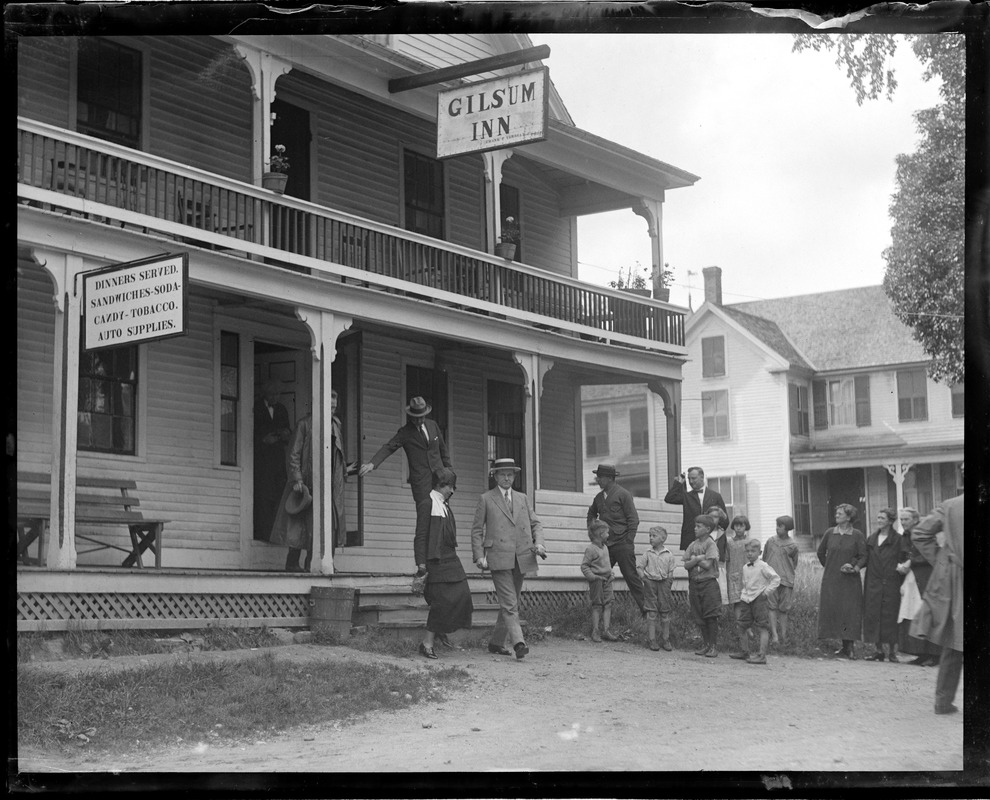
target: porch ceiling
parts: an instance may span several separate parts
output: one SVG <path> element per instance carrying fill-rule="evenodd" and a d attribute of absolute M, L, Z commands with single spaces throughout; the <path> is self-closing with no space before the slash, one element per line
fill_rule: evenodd
<path fill-rule="evenodd" d="M 790 457 L 794 472 L 807 472 L 831 469 L 878 466 L 887 463 L 926 463 L 960 461 L 964 460 L 964 447 L 962 441 L 924 444 L 904 444 L 896 446 L 852 448 L 840 451 L 832 450 L 796 453 Z"/>

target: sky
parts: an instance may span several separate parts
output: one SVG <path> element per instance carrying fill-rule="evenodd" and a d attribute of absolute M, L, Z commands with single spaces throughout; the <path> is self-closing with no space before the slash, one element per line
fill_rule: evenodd
<path fill-rule="evenodd" d="M 900 41 L 894 63 L 898 87 L 891 102 L 885 97 L 857 105 L 854 91 L 831 53 L 793 52 L 791 34 L 690 34 L 530 35 L 535 45 L 549 44 L 552 54 L 543 61 L 576 126 L 700 177 L 693 186 L 668 191 L 663 206 L 663 253 L 674 274 L 671 303 L 698 308 L 703 300 L 703 267 L 717 265 L 722 269 L 723 302 L 731 303 L 880 284 L 884 270 L 883 251 L 890 243 L 889 201 L 895 189 L 896 155 L 915 150 L 917 138 L 913 112 L 938 104 L 938 82 L 927 83 L 907 41 Z M 638 261 L 649 275 L 652 253 L 645 221 L 628 210 L 578 218 L 580 279 L 604 285 Z"/>

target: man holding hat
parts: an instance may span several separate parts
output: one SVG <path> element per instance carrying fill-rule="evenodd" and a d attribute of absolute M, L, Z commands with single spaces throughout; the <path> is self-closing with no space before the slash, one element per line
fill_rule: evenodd
<path fill-rule="evenodd" d="M 361 465 L 358 474 L 361 478 L 375 469 L 400 447 L 406 452 L 409 470 L 409 481 L 416 506 L 431 495 L 434 471 L 443 468 L 453 469 L 444 439 L 436 422 L 427 418 L 433 409 L 422 396 L 417 396 L 410 399 L 406 407 L 407 421 L 386 444 L 377 451 L 370 461 Z"/>
<path fill-rule="evenodd" d="M 634 540 L 640 521 L 632 494 L 616 482 L 618 474 L 614 466 L 602 464 L 594 472 L 598 484 L 602 490 L 595 497 L 588 510 L 587 525 L 596 519 L 606 522 L 611 532 L 606 542 L 611 566 L 619 565 L 620 571 L 640 611 L 645 614 L 644 605 L 644 587 L 637 570 Z"/>
<path fill-rule="evenodd" d="M 517 659 L 521 659 L 530 651 L 524 640 L 519 619 L 519 612 L 524 574 L 538 572 L 536 557 L 546 558 L 546 551 L 543 543 L 542 524 L 530 506 L 527 496 L 513 489 L 512 485 L 520 469 L 512 458 L 501 458 L 494 461 L 490 471 L 497 485 L 480 496 L 473 522 L 471 535 L 473 558 L 479 569 L 490 569 L 500 608 L 498 618 L 488 646 L 489 652 L 504 655 L 512 654 L 506 645 L 511 646 Z"/>

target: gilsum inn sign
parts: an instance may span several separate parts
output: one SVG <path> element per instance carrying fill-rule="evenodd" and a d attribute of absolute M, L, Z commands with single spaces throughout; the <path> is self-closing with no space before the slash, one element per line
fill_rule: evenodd
<path fill-rule="evenodd" d="M 541 67 L 536 69 L 466 85 L 439 93 L 437 116 L 437 157 L 442 159 L 466 153 L 485 151 L 504 148 L 545 139 L 548 102 L 547 83 L 547 68 Z"/>

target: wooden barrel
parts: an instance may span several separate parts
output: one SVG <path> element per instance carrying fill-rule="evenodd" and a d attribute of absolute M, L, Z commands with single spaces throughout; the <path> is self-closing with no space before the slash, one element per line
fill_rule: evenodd
<path fill-rule="evenodd" d="M 355 608 L 356 591 L 354 588 L 318 587 L 313 586 L 311 590 L 309 602 L 310 608 L 310 630 L 314 633 L 333 633 L 345 637 L 349 635 Z"/>

